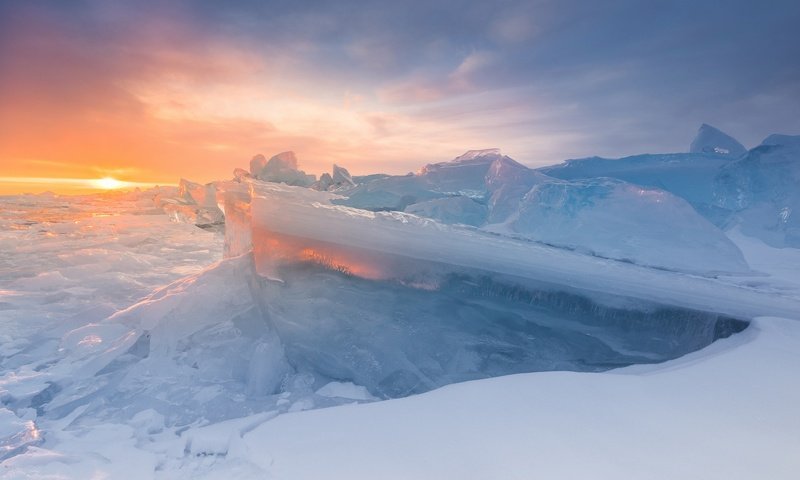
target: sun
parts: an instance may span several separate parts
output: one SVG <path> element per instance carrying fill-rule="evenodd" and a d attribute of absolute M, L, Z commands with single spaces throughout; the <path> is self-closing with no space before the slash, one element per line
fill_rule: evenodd
<path fill-rule="evenodd" d="M 111 190 L 120 188 L 124 186 L 125 183 L 111 177 L 105 177 L 98 179 L 94 180 L 93 183 L 96 188 L 107 190 Z"/>

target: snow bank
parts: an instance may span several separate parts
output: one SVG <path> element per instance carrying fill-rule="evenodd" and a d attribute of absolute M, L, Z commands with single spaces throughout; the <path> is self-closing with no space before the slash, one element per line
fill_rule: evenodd
<path fill-rule="evenodd" d="M 800 458 L 790 453 L 800 449 L 800 417 L 794 414 L 800 395 L 796 374 L 800 361 L 796 346 L 800 340 L 800 325 L 795 319 L 759 318 L 752 331 L 717 343 L 698 353 L 655 367 L 632 367 L 603 374 L 557 372 L 511 376 L 453 385 L 422 395 L 393 401 L 281 416 L 242 437 L 251 453 L 246 459 L 277 478 L 310 479 L 327 477 L 361 479 L 374 478 L 377 471 L 385 479 L 497 478 L 510 479 L 550 478 L 648 478 L 791 479 L 800 467 Z M 223 476 L 226 466 L 220 465 L 217 471 Z"/>

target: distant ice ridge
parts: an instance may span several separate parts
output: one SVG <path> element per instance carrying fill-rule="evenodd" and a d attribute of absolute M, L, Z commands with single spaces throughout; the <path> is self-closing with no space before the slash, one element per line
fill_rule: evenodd
<path fill-rule="evenodd" d="M 309 175 L 298 169 L 298 163 L 294 152 L 288 151 L 277 154 L 268 160 L 262 155 L 256 155 L 250 162 L 250 174 L 255 178 L 266 181 L 275 182 L 282 182 L 290 185 L 305 186 L 311 186 L 316 180 L 315 175 Z"/>
<path fill-rule="evenodd" d="M 586 179 L 600 177 L 612 177 L 641 186 L 663 189 L 686 200 L 701 214 L 720 227 L 725 227 L 729 218 L 729 213 L 717 205 L 713 196 L 715 179 L 721 168 L 745 153 L 746 149 L 733 138 L 711 126 L 703 124 L 691 145 L 689 153 L 643 154 L 617 159 L 608 159 L 597 157 L 567 161 L 561 164 L 542 168 L 538 170 L 555 177 L 567 180 Z"/>
<path fill-rule="evenodd" d="M 226 191 L 246 189 L 249 183 L 260 181 L 307 187 L 338 194 L 331 203 L 371 211 L 402 211 L 448 224 L 462 224 L 505 235 L 512 235 L 608 258 L 655 267 L 706 274 L 746 272 L 748 268 L 740 252 L 721 231 L 742 224 L 742 231 L 779 246 L 796 246 L 796 207 L 791 188 L 779 186 L 780 180 L 793 178 L 792 161 L 797 155 L 796 138 L 785 135 L 772 135 L 750 153 L 729 135 L 703 123 L 688 153 L 638 155 L 621 159 L 588 158 L 533 170 L 502 154 L 499 149 L 471 150 L 451 161 L 428 164 L 414 174 L 354 176 L 338 165 L 317 180 L 299 169 L 295 154 L 286 151 L 267 160 L 262 154 L 252 159 L 249 173 L 237 168 L 233 182 L 216 182 L 203 186 L 183 181 L 178 205 L 165 204 L 165 209 L 176 218 L 205 226 L 219 223 L 224 213 Z M 764 183 L 773 178 L 777 184 L 745 185 L 747 175 L 735 169 L 756 170 L 754 158 L 770 148 L 781 150 L 787 167 L 779 177 L 763 171 Z M 758 191 L 773 192 L 778 197 L 767 202 L 757 198 Z M 216 207 L 208 200 L 216 197 Z"/>
<path fill-rule="evenodd" d="M 715 225 L 704 219 L 697 211 L 714 220 L 712 213 L 720 210 L 720 217 L 727 220 L 731 212 L 714 204 L 712 187 L 714 176 L 722 165 L 731 161 L 727 155 L 693 154 L 632 157 L 616 161 L 597 159 L 569 162 L 561 166 L 535 171 L 502 154 L 499 149 L 471 150 L 451 161 L 425 165 L 418 173 L 398 176 L 381 175 L 353 178 L 345 168 L 334 165 L 332 174 L 324 174 L 317 182 L 297 168 L 297 160 L 292 152 L 284 152 L 267 161 L 261 154 L 252 159 L 250 175 L 238 168 L 233 181 L 201 185 L 182 180 L 179 200 L 163 202 L 165 210 L 178 219 L 206 226 L 220 223 L 229 202 L 249 202 L 248 186 L 262 181 L 308 187 L 337 194 L 330 203 L 371 211 L 402 211 L 448 224 L 463 224 L 499 234 L 512 235 L 608 258 L 660 268 L 710 274 L 748 271 L 747 266 L 738 250 Z M 240 219 L 228 219 L 234 223 L 228 227 L 228 251 L 243 253 L 235 234 Z"/>
<path fill-rule="evenodd" d="M 715 225 L 726 230 L 741 225 L 743 232 L 778 247 L 799 247 L 797 218 L 798 204 L 797 196 L 800 160 L 800 136 L 782 135 L 770 135 L 758 146 L 748 151 L 739 149 L 734 139 L 705 124 L 692 144 L 691 153 L 640 155 L 618 159 L 592 158 L 568 161 L 563 164 L 539 169 L 542 173 L 567 180 L 588 179 L 607 176 L 643 186 L 663 189 L 686 200 L 702 215 Z"/>

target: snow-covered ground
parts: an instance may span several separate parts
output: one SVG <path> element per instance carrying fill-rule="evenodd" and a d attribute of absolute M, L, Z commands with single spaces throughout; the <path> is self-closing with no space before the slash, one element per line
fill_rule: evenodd
<path fill-rule="evenodd" d="M 352 177 L 340 166 L 319 183 L 298 169 L 293 154 L 254 158 L 250 173 L 236 169 L 236 180 L 200 185 L 182 179 L 180 189 L 77 197 L 31 194 L 0 199 L 0 478 L 268 478 L 283 479 L 736 478 L 794 478 L 800 469 L 800 376 L 800 249 L 772 247 L 737 226 L 724 231 L 700 216 L 692 199 L 615 180 L 557 181 L 490 150 L 470 152 L 452 162 L 429 165 L 410 177 Z M 709 159 L 722 165 L 735 159 L 714 158 L 717 142 L 734 158 L 735 141 L 710 127 L 700 128 L 698 156 L 638 158 L 614 165 L 647 169 L 651 176 L 668 164 L 671 175 Z M 790 222 L 763 238 L 775 245 L 775 234 L 793 238 Z M 688 191 L 709 187 L 716 177 L 709 173 Z M 571 164 L 601 168 L 609 161 Z"/>

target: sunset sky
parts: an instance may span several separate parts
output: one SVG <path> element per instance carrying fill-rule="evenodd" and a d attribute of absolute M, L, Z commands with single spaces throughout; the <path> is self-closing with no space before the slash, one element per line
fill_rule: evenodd
<path fill-rule="evenodd" d="M 0 193 L 74 189 L 77 181 L 108 176 L 132 182 L 175 183 L 181 176 L 202 182 L 230 177 L 233 167 L 245 167 L 253 154 L 295 150 L 304 170 L 319 174 L 337 162 L 356 174 L 372 172 L 405 173 L 429 162 L 451 159 L 468 149 L 496 147 L 531 167 L 587 155 L 620 156 L 641 152 L 685 151 L 700 122 L 712 123 L 751 147 L 770 133 L 800 134 L 800 8 L 797 1 L 523 1 L 326 2 L 212 1 L 9 0 L 0 2 Z"/>

